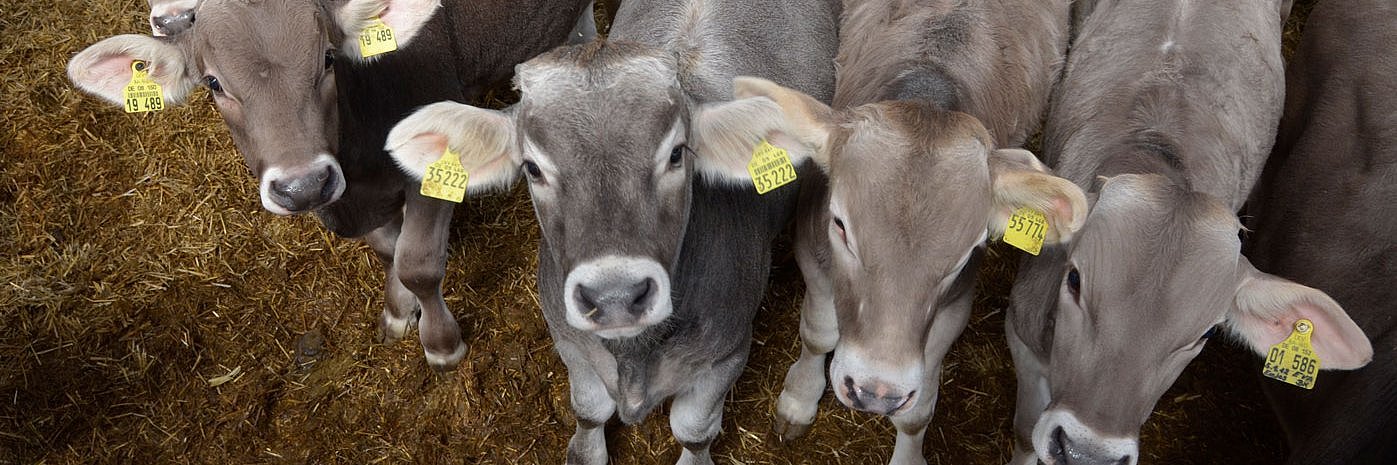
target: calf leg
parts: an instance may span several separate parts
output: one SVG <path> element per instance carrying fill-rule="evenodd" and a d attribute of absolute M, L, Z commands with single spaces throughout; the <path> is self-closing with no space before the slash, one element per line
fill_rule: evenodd
<path fill-rule="evenodd" d="M 972 307 L 974 266 L 969 266 L 965 272 L 968 276 L 960 279 L 971 279 L 964 291 L 939 308 L 932 322 L 924 353 L 924 375 L 916 403 L 906 412 L 890 417 L 897 431 L 894 453 L 890 463 L 896 465 L 923 465 L 927 463 L 922 453 L 925 431 L 933 416 L 938 398 L 943 360 L 952 344 L 964 330 L 968 322 Z"/>
<path fill-rule="evenodd" d="M 449 227 L 454 203 L 422 197 L 417 191 L 408 188 L 400 239 L 396 246 L 393 272 L 415 297 L 421 308 L 419 323 L 419 334 L 428 363 L 435 369 L 446 370 L 453 369 L 464 356 L 466 351 L 458 324 L 447 308 L 441 292 L 441 285 L 445 272 Z"/>
<path fill-rule="evenodd" d="M 1017 377 L 1017 394 L 1014 421 L 1014 455 L 1011 461 L 1012 465 L 1035 465 L 1038 461 L 1032 443 L 1033 430 L 1041 415 L 1051 401 L 1043 362 L 1020 338 L 1016 331 L 1011 313 L 1006 320 L 1006 335 Z"/>
<path fill-rule="evenodd" d="M 415 296 L 401 282 L 394 266 L 394 253 L 403 222 L 401 216 L 371 232 L 362 238 L 374 251 L 385 267 L 385 307 L 380 316 L 378 328 L 378 342 L 391 342 L 399 340 L 404 336 L 410 327 L 416 324 L 419 310 Z"/>
<path fill-rule="evenodd" d="M 570 465 L 605 465 L 609 459 L 604 434 L 604 425 L 615 413 L 616 405 L 606 389 L 605 385 L 594 368 L 574 344 L 556 340 L 558 351 L 568 370 L 568 378 L 570 385 L 571 405 L 577 420 L 576 429 L 568 444 L 566 463 Z"/>
<path fill-rule="evenodd" d="M 691 388 L 675 397 L 671 405 L 670 422 L 672 433 L 684 449 L 677 463 L 681 465 L 709 465 L 713 463 L 709 449 L 720 430 L 724 398 L 736 380 L 746 362 L 746 348 L 741 356 L 733 357 L 716 365 L 707 373 L 702 373 L 695 378 L 696 382 Z"/>
<path fill-rule="evenodd" d="M 826 388 L 825 362 L 829 353 L 834 349 L 839 337 L 830 279 L 826 273 L 816 265 L 811 265 L 807 271 L 807 266 L 801 266 L 806 283 L 806 290 L 802 306 L 800 332 L 802 351 L 799 359 L 789 368 L 777 405 L 774 431 L 783 440 L 792 440 L 804 434 L 812 424 L 817 413 L 818 403 Z"/>

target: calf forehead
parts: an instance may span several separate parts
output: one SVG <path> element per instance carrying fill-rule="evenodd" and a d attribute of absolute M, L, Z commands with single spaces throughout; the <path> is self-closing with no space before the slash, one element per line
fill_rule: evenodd
<path fill-rule="evenodd" d="M 1237 220 L 1216 200 L 1203 194 L 1184 191 L 1152 178 L 1135 182 L 1106 186 L 1078 239 L 1073 255 L 1074 264 L 1083 270 L 1089 299 L 1100 303 L 1107 320 L 1117 314 L 1128 319 L 1146 318 L 1155 321 L 1176 320 L 1194 327 L 1191 317 L 1208 317 L 1198 325 L 1210 324 L 1224 312 L 1235 287 L 1237 259 L 1240 245 Z"/>
<path fill-rule="evenodd" d="M 224 73 L 256 69 L 300 69 L 319 70 L 317 66 L 322 58 L 320 52 L 327 40 L 324 22 L 328 20 L 314 2 L 283 0 L 250 1 L 240 0 L 206 0 L 200 7 L 195 29 L 198 39 L 195 44 L 197 54 L 205 60 L 216 59 L 221 67 L 238 69 L 221 69 Z"/>
<path fill-rule="evenodd" d="M 866 256 L 887 255 L 886 260 L 903 261 L 914 259 L 920 262 L 932 254 L 947 267 L 951 266 L 985 230 L 991 202 L 987 161 L 988 135 L 974 118 L 958 113 L 936 111 L 927 106 L 898 103 L 885 103 L 856 108 L 833 139 L 831 165 L 832 201 L 840 205 L 867 247 L 861 252 Z"/>

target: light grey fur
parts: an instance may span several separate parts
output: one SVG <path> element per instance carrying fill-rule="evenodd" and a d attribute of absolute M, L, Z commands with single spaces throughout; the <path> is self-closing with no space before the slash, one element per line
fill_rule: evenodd
<path fill-rule="evenodd" d="M 1019 373 L 1015 463 L 1079 463 L 1095 460 L 1135 462 L 1139 456 L 1091 457 L 1092 445 L 1054 439 L 1055 450 L 1034 450 L 1034 438 L 1062 438 L 1051 431 L 1033 432 L 1044 409 L 1069 412 L 1098 435 L 1103 445 L 1133 441 L 1157 399 L 1205 344 L 1200 336 L 1226 318 L 1240 279 L 1251 266 L 1239 257 L 1238 223 L 1234 216 L 1259 174 L 1271 144 L 1282 99 L 1279 0 L 1252 0 L 1231 2 L 1099 0 L 1080 12 L 1068 63 L 1048 117 L 1044 157 L 1058 174 L 1095 193 L 1096 202 L 1081 233 L 1067 246 L 1045 248 L 1041 257 L 1025 259 L 1014 287 L 1006 324 Z M 1065 277 L 1073 267 L 1080 271 L 1080 300 L 1069 291 Z M 1039 385 L 1048 385 L 1049 398 L 1043 399 Z M 1102 185 L 1099 176 L 1113 177 Z"/>
<path fill-rule="evenodd" d="M 992 197 L 990 159 L 995 146 L 1017 147 L 1038 129 L 1063 62 L 1067 38 L 1067 1 L 1005 0 L 967 1 L 919 0 L 849 0 L 843 13 L 832 126 L 838 126 L 824 150 L 829 153 L 829 184 L 808 180 L 797 216 L 796 253 L 807 287 L 802 313 L 800 358 L 789 369 L 777 407 L 776 433 L 788 440 L 808 430 L 825 387 L 825 360 L 834 353 L 829 375 L 837 397 L 849 407 L 890 416 L 898 432 L 891 464 L 923 464 L 922 439 L 938 398 L 942 358 L 967 322 Z M 847 227 L 848 246 L 834 229 L 836 218 Z M 856 249 L 858 265 L 840 266 L 848 255 Z M 890 411 L 881 404 L 904 402 Z"/>

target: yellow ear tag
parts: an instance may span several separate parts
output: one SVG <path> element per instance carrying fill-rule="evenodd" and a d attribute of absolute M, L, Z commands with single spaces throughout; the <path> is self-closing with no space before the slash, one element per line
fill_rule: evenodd
<path fill-rule="evenodd" d="M 468 173 L 460 163 L 458 154 L 454 153 L 448 145 L 441 158 L 427 167 L 426 174 L 421 183 L 420 194 L 425 196 L 458 203 L 462 202 L 465 196 L 468 177 Z"/>
<path fill-rule="evenodd" d="M 361 56 L 366 58 L 397 50 L 397 45 L 392 28 L 385 24 L 381 19 L 376 17 L 359 35 L 359 41 Z"/>
<path fill-rule="evenodd" d="M 1311 337 L 1314 327 L 1310 320 L 1300 319 L 1294 325 L 1292 333 L 1283 341 L 1271 347 L 1263 368 L 1263 375 L 1274 379 L 1306 389 L 1312 389 L 1321 366 L 1320 362 L 1311 345 Z"/>
<path fill-rule="evenodd" d="M 123 98 L 125 113 L 137 113 L 163 110 L 163 92 L 160 85 L 149 78 L 148 64 L 144 61 L 134 60 L 131 65 L 132 77 L 123 90 Z"/>
<path fill-rule="evenodd" d="M 1003 238 L 1004 242 L 1035 256 L 1040 253 L 1048 227 L 1047 217 L 1040 211 L 1026 207 L 1019 207 L 1009 219 Z"/>
<path fill-rule="evenodd" d="M 786 150 L 771 145 L 764 139 L 754 150 L 751 159 L 747 167 L 755 188 L 759 194 L 764 194 L 794 181 L 797 177 L 796 170 L 791 161 Z"/>

